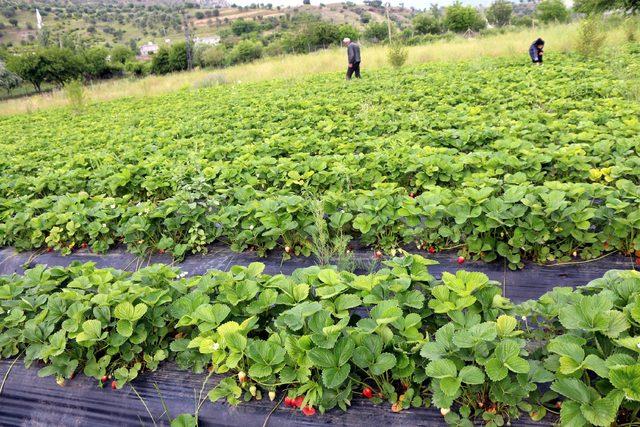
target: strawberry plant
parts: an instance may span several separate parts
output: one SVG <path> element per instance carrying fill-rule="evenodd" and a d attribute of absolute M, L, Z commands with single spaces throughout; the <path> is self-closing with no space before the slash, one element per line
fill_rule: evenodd
<path fill-rule="evenodd" d="M 504 258 L 511 269 L 521 268 L 526 260 L 548 262 L 595 258 L 611 251 L 630 253 L 640 249 L 640 178 L 638 138 L 640 105 L 626 96 L 627 85 L 605 60 L 592 60 L 588 67 L 573 55 L 564 55 L 541 70 L 534 70 L 513 59 L 490 59 L 479 68 L 465 63 L 422 65 L 399 70 L 400 76 L 381 70 L 361 88 L 371 98 L 363 104 L 336 78 L 313 78 L 294 87 L 283 81 L 238 86 L 233 92 L 217 86 L 197 93 L 203 106 L 215 101 L 216 109 L 204 111 L 187 91 L 144 100 L 121 100 L 91 108 L 79 115 L 65 109 L 1 118 L 0 201 L 0 245 L 70 253 L 82 247 L 101 253 L 122 243 L 134 254 L 168 253 L 179 260 L 189 254 L 205 252 L 212 243 L 226 243 L 235 251 L 283 251 L 283 257 L 309 255 L 317 237 L 311 200 L 321 203 L 327 216 L 327 241 L 339 237 L 356 240 L 384 253 L 415 242 L 428 242 L 424 249 L 458 247 L 465 260 Z M 623 51 L 616 60 L 630 67 L 638 65 L 637 56 Z M 346 123 L 359 123 L 357 132 L 349 129 Z M 465 90 L 461 92 L 458 82 L 465 81 Z M 546 85 L 534 84 L 542 77 Z"/>

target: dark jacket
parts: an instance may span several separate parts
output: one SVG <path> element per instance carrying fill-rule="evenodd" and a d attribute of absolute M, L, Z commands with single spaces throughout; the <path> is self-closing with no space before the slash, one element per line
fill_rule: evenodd
<path fill-rule="evenodd" d="M 540 62 L 543 50 L 543 48 L 538 46 L 544 46 L 544 41 L 540 38 L 535 41 L 531 45 L 529 50 L 529 54 L 533 62 Z"/>
<path fill-rule="evenodd" d="M 360 48 L 358 44 L 353 42 L 352 42 L 348 45 L 347 49 L 348 55 L 348 61 L 350 64 L 361 61 L 360 52 Z"/>

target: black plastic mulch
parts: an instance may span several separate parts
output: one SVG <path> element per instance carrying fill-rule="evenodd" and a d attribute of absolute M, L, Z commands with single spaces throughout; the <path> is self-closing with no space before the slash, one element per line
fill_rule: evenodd
<path fill-rule="evenodd" d="M 456 262 L 457 256 L 455 252 L 438 253 L 431 256 L 423 251 L 420 255 L 437 260 L 440 264 L 429 267 L 430 273 L 439 278 L 444 271 L 454 272 L 460 269 L 483 272 L 492 279 L 503 283 L 503 295 L 517 302 L 538 297 L 557 286 L 579 286 L 603 275 L 606 271 L 614 269 L 634 269 L 634 259 L 618 254 L 613 254 L 597 261 L 584 262 L 579 260 L 560 265 L 542 265 L 527 263 L 524 269 L 515 271 L 509 270 L 504 262 L 500 261 L 489 263 L 468 261 L 461 265 Z M 22 273 L 24 265 L 45 264 L 49 266 L 66 266 L 73 261 L 94 262 L 99 268 L 110 267 L 125 270 L 133 270 L 155 263 L 172 264 L 171 255 L 153 255 L 147 258 L 139 258 L 121 249 L 114 249 L 105 254 L 94 254 L 86 250 L 79 250 L 68 256 L 64 256 L 54 252 L 48 253 L 28 252 L 18 253 L 11 248 L 0 249 L 0 275 Z M 247 265 L 252 262 L 261 262 L 265 264 L 265 273 L 271 275 L 280 273 L 289 274 L 296 269 L 315 265 L 315 258 L 295 257 L 283 262 L 282 253 L 273 252 L 266 257 L 260 257 L 254 252 L 236 253 L 224 246 L 213 246 L 206 255 L 189 255 L 182 263 L 174 264 L 190 275 L 199 275 L 213 269 L 226 270 L 235 265 Z M 371 269 L 373 251 L 366 249 L 355 249 L 354 255 L 358 268 L 355 272 L 363 273 Z"/>
<path fill-rule="evenodd" d="M 113 390 L 109 387 L 100 388 L 97 381 L 81 375 L 71 380 L 63 387 L 58 386 L 52 377 L 37 378 L 37 368 L 25 369 L 20 360 L 12 368 L 0 397 L 0 426 L 152 426 L 153 422 L 142 402 L 128 384 L 120 390 Z M 265 425 L 275 427 L 314 426 L 323 425 L 380 427 L 393 426 L 436 426 L 445 425 L 439 411 L 432 409 L 411 409 L 396 413 L 391 412 L 389 404 L 375 405 L 360 397 L 354 397 L 351 408 L 345 412 L 336 409 L 310 417 L 304 416 L 300 411 L 286 408 L 281 403 L 269 417 L 269 414 L 284 395 L 280 392 L 275 401 L 271 403 L 266 397 L 262 400 L 243 403 L 236 407 L 221 403 L 212 403 L 207 400 L 202 406 L 199 416 L 200 426 L 233 426 L 248 427 Z M 144 374 L 133 382 L 135 389 L 142 397 L 158 425 L 169 425 L 158 393 L 153 386 L 155 382 L 172 417 L 185 413 L 194 413 L 196 399 L 195 394 L 199 393 L 207 375 L 178 370 L 172 363 L 166 363 L 156 372 Z M 511 422 L 515 426 L 550 426 L 552 420 L 542 423 L 533 423 L 524 415 L 520 420 Z M 0 361 L 0 379 L 4 376 L 12 360 Z M 222 376 L 212 376 L 205 388 L 205 395 Z"/>

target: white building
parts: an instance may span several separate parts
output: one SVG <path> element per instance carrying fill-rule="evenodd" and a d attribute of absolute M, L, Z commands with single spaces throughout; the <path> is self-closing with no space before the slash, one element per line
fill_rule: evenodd
<path fill-rule="evenodd" d="M 220 36 L 214 35 L 215 36 L 210 36 L 199 38 L 201 37 L 195 37 L 193 40 L 194 44 L 201 44 L 212 45 L 214 46 L 219 44 L 221 40 Z"/>
<path fill-rule="evenodd" d="M 148 42 L 148 43 L 140 47 L 140 53 L 142 56 L 146 56 L 157 53 L 160 47 L 156 44 L 151 42 Z"/>

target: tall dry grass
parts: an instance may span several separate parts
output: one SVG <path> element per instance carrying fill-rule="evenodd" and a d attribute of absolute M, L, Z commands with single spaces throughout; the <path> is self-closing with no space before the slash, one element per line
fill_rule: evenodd
<path fill-rule="evenodd" d="M 346 54 L 343 49 L 334 48 L 309 54 L 266 58 L 252 63 L 235 66 L 219 70 L 200 70 L 178 73 L 162 76 L 150 76 L 140 79 L 126 79 L 106 81 L 87 86 L 84 95 L 87 102 L 103 101 L 126 97 L 141 97 L 154 96 L 189 87 L 197 87 L 211 81 L 223 81 L 229 83 L 249 82 L 279 78 L 298 78 L 318 73 L 339 71 L 345 69 Z M 458 37 L 452 40 L 435 42 L 430 44 L 409 47 L 407 64 L 417 64 L 432 61 L 456 61 L 476 58 L 521 55 L 526 61 L 529 44 L 539 36 L 548 41 L 544 49 L 548 52 L 567 52 L 575 49 L 578 30 L 577 24 L 568 24 L 543 27 L 535 29 L 527 28 L 503 34 L 470 39 Z M 68 105 L 69 100 L 61 90 L 50 93 L 0 102 L 0 115 L 5 115 L 30 112 L 51 107 Z M 386 46 L 363 46 L 363 71 L 384 67 L 388 67 Z M 606 45 L 616 45 L 622 43 L 625 36 L 622 28 L 607 31 Z"/>

